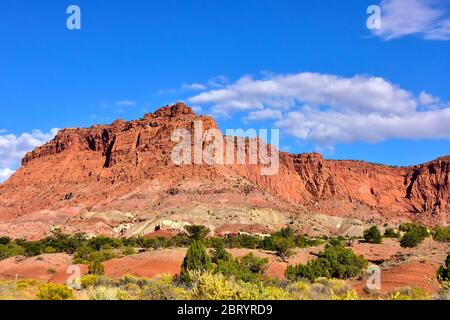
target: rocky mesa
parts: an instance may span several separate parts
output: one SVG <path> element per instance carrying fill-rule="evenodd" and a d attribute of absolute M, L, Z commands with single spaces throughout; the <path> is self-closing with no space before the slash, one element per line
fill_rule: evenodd
<path fill-rule="evenodd" d="M 186 104 L 178 103 L 160 109 L 134 121 L 117 120 L 110 125 L 97 125 L 89 128 L 61 130 L 53 140 L 24 156 L 20 169 L 0 187 L 0 234 L 16 237 L 39 238 L 57 227 L 69 232 L 83 231 L 95 234 L 100 233 L 118 235 L 148 234 L 165 224 L 169 230 L 181 228 L 184 223 L 205 223 L 217 232 L 249 231 L 262 233 L 289 224 L 303 231 L 347 231 L 360 223 L 394 223 L 406 220 L 416 220 L 429 224 L 446 224 L 450 209 L 450 156 L 443 157 L 427 163 L 410 167 L 393 167 L 356 161 L 340 161 L 326 160 L 319 154 L 292 154 L 280 152 L 278 173 L 274 175 L 261 175 L 261 163 L 220 165 L 174 164 L 171 157 L 175 143 L 171 136 L 177 128 L 193 132 L 195 122 L 201 122 L 203 130 L 218 129 L 212 117 L 196 115 Z M 207 147 L 208 142 L 202 141 L 202 147 Z"/>

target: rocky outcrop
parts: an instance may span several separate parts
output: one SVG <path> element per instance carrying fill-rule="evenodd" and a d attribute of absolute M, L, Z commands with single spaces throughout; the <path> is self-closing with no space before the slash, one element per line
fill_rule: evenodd
<path fill-rule="evenodd" d="M 7 182 L 0 186 L 0 220 L 21 216 L 42 210 L 55 210 L 71 208 L 79 208 L 89 210 L 118 210 L 130 212 L 150 212 L 172 206 L 182 207 L 202 203 L 211 207 L 269 207 L 287 211 L 303 210 L 346 217 L 356 217 L 369 219 L 372 214 L 388 219 L 403 217 L 410 219 L 421 219 L 430 224 L 440 224 L 445 222 L 449 212 L 450 193 L 449 180 L 450 157 L 444 157 L 428 163 L 412 167 L 392 167 L 356 161 L 341 161 L 325 160 L 320 154 L 304 154 L 296 155 L 281 152 L 279 173 L 272 176 L 261 175 L 260 164 L 208 165 L 174 165 L 170 158 L 175 143 L 170 139 L 175 129 L 184 129 L 193 134 L 194 121 L 202 122 L 203 130 L 218 128 L 212 117 L 198 116 L 186 105 L 179 103 L 172 106 L 167 106 L 134 121 L 117 120 L 110 125 L 99 125 L 83 129 L 65 129 L 60 131 L 53 140 L 29 153 L 23 158 L 22 166 Z"/>

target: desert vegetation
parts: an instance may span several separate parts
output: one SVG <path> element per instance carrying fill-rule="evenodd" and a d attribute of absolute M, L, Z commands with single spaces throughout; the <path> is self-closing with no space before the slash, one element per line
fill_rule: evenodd
<path fill-rule="evenodd" d="M 400 225 L 399 230 L 405 233 L 404 234 L 400 242 L 401 246 L 405 248 L 413 248 L 417 246 L 425 240 L 429 235 L 428 229 L 424 226 L 414 223 L 408 223 Z"/>
<path fill-rule="evenodd" d="M 65 253 L 73 255 L 75 264 L 89 264 L 94 261 L 104 262 L 111 259 L 136 253 L 134 249 L 155 249 L 181 247 L 189 247 L 193 242 L 201 240 L 205 247 L 213 248 L 220 244 L 226 248 L 236 248 L 257 249 L 274 251 L 281 257 L 286 257 L 290 255 L 292 248 L 303 248 L 323 244 L 323 239 L 310 239 L 303 236 L 295 235 L 291 229 L 284 229 L 265 238 L 258 236 L 244 234 L 225 237 L 205 237 L 210 231 L 204 226 L 188 226 L 185 233 L 177 235 L 169 239 L 162 237 L 147 238 L 143 237 L 119 238 L 100 236 L 90 238 L 85 234 L 80 233 L 71 236 L 63 234 L 56 229 L 51 236 L 37 241 L 28 241 L 21 239 L 12 239 L 5 237 L 0 238 L 0 260 L 16 256 L 22 256 L 31 257 L 49 253 Z"/>
<path fill-rule="evenodd" d="M 103 236 L 89 237 L 85 234 L 65 235 L 56 229 L 51 236 L 37 241 L 15 240 L 4 237 L 0 238 L 0 260 L 15 256 L 33 257 L 49 253 L 66 253 L 73 257 L 73 263 L 87 265 L 87 274 L 81 278 L 81 288 L 74 289 L 59 284 L 20 280 L 15 282 L 1 281 L 0 285 L 11 289 L 15 297 L 25 296 L 29 299 L 52 300 L 84 299 L 101 300 L 168 300 L 187 299 L 264 300 L 269 299 L 298 300 L 351 300 L 362 299 L 350 285 L 352 281 L 364 278 L 368 263 L 364 257 L 354 253 L 352 246 L 355 241 L 370 244 L 381 244 L 384 238 L 391 238 L 390 242 L 399 241 L 402 247 L 412 248 L 431 235 L 437 244 L 448 242 L 448 228 L 435 228 L 430 231 L 424 226 L 410 223 L 401 225 L 397 230 L 386 228 L 383 235 L 379 228 L 375 226 L 366 229 L 362 238 L 326 237 L 314 239 L 299 235 L 288 227 L 265 237 L 245 234 L 222 237 L 210 237 L 208 228 L 201 226 L 187 226 L 186 232 L 170 238 L 154 237 L 112 238 Z M 151 279 L 132 276 L 113 278 L 106 277 L 103 262 L 148 250 L 163 250 L 170 248 L 188 248 L 178 275 L 161 275 Z M 400 300 L 445 299 L 449 298 L 449 257 L 435 273 L 441 287 L 438 295 L 432 295 L 417 287 L 401 288 L 376 297 L 382 299 Z M 288 265 L 283 280 L 268 276 L 269 259 L 254 254 L 258 250 L 274 257 L 281 263 L 288 264 L 289 258 L 299 248 L 315 247 L 315 258 L 306 263 Z M 235 257 L 228 251 L 244 248 L 252 252 Z M 47 273 L 55 274 L 56 270 L 49 268 Z"/>
<path fill-rule="evenodd" d="M 377 226 L 372 226 L 372 227 L 364 231 L 364 232 L 363 236 L 365 241 L 369 243 L 380 244 L 382 243 L 382 235 L 380 231 Z"/>
<path fill-rule="evenodd" d="M 317 259 L 311 261 L 304 265 L 300 264 L 295 266 L 289 266 L 286 271 L 286 277 L 292 280 L 305 278 L 313 281 L 321 277 L 341 279 L 346 279 L 358 276 L 367 266 L 367 261 L 361 256 L 355 255 L 352 250 L 344 247 L 341 241 L 336 241 L 328 244 L 325 249 L 318 255 Z"/>

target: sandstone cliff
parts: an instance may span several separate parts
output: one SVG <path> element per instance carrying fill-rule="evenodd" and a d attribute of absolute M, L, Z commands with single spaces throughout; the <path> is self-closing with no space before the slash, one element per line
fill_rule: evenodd
<path fill-rule="evenodd" d="M 381 220 L 398 219 L 417 219 L 430 224 L 445 224 L 449 213 L 450 191 L 449 181 L 450 157 L 444 157 L 428 163 L 412 167 L 391 167 L 355 161 L 340 161 L 324 160 L 320 154 L 305 154 L 295 155 L 281 152 L 279 173 L 272 176 L 261 175 L 260 165 L 174 165 L 170 158 L 175 143 L 170 138 L 175 129 L 185 129 L 193 133 L 193 121 L 201 121 L 204 130 L 218 127 L 213 119 L 206 116 L 198 116 L 186 105 L 179 103 L 146 115 L 142 119 L 128 122 L 119 119 L 110 125 L 99 125 L 84 129 L 65 129 L 60 131 L 52 141 L 27 154 L 23 159 L 21 168 L 5 183 L 0 186 L 0 220 L 6 223 L 12 219 L 22 219 L 20 224 L 37 222 L 46 225 L 46 215 L 53 216 L 57 211 L 75 217 L 70 222 L 75 225 L 87 215 L 77 216 L 81 212 L 101 212 L 112 211 L 151 214 L 185 209 L 186 213 L 200 206 L 208 207 L 208 212 L 233 208 L 266 209 L 289 212 L 290 219 L 299 213 L 312 212 L 335 216 L 356 218 L 369 221 L 374 217 Z M 56 219 L 50 223 L 54 226 L 65 220 Z"/>

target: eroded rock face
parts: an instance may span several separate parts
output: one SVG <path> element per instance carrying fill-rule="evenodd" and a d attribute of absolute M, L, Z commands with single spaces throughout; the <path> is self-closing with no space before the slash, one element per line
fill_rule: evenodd
<path fill-rule="evenodd" d="M 22 166 L 7 182 L 0 186 L 0 220 L 4 221 L 44 210 L 65 210 L 69 208 L 91 211 L 117 210 L 125 212 L 161 212 L 169 208 L 189 207 L 194 204 L 203 204 L 211 208 L 266 207 L 292 212 L 305 211 L 369 220 L 374 216 L 386 220 L 399 218 L 418 219 L 431 224 L 445 224 L 449 213 L 450 192 L 449 185 L 450 157 L 444 157 L 419 166 L 398 168 L 355 161 L 340 161 L 324 160 L 320 154 L 296 154 L 280 153 L 280 167 L 277 175 L 263 177 L 259 165 L 174 165 L 171 160 L 171 153 L 175 144 L 170 138 L 175 129 L 185 129 L 193 133 L 194 121 L 201 121 L 203 130 L 218 128 L 213 118 L 205 116 L 198 116 L 186 105 L 179 103 L 146 115 L 142 119 L 128 122 L 119 119 L 110 125 L 99 125 L 84 129 L 62 129 L 53 140 L 29 153 L 23 158 Z"/>

